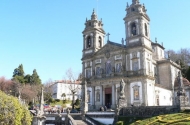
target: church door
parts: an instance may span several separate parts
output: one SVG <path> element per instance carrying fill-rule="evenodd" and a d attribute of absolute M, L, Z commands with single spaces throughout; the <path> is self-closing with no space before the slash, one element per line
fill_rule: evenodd
<path fill-rule="evenodd" d="M 111 95 L 112 91 L 112 88 L 111 87 L 109 88 L 105 88 L 105 104 L 107 108 L 111 108 L 111 107 L 112 103 L 111 105 L 112 99 L 112 93 Z"/>

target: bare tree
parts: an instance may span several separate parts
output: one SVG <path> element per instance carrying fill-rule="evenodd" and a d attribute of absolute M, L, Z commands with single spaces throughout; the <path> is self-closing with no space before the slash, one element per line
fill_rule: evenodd
<path fill-rule="evenodd" d="M 53 91 L 51 86 L 52 86 L 54 82 L 50 79 L 44 83 L 44 98 L 45 102 L 51 103 L 50 102 L 51 98 L 52 100 Z"/>
<path fill-rule="evenodd" d="M 72 98 L 72 111 L 74 109 L 75 97 L 76 94 L 79 89 L 80 89 L 82 88 L 77 85 L 78 83 L 79 85 L 80 81 L 79 82 L 77 78 L 79 77 L 76 77 L 75 73 L 73 72 L 71 68 L 66 71 L 66 75 L 69 80 L 68 82 L 70 85 L 68 87 L 71 92 Z M 67 81 L 66 79 L 65 81 Z"/>
<path fill-rule="evenodd" d="M 4 77 L 0 77 L 0 90 L 8 94 L 11 94 L 12 92 L 13 86 L 13 82 L 12 81 L 7 79 Z"/>

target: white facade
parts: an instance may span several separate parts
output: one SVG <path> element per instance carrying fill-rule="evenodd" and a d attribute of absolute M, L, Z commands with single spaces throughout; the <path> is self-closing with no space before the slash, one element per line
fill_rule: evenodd
<path fill-rule="evenodd" d="M 81 99 L 81 86 L 79 81 L 78 83 L 78 81 L 74 83 L 75 82 L 62 81 L 58 81 L 51 85 L 52 91 L 52 98 L 57 99 L 63 100 L 64 99 L 68 100 L 72 100 L 73 97 L 72 94 L 71 90 L 76 90 L 75 97 L 75 101 L 78 97 L 78 99 Z M 66 97 L 65 98 L 61 95 L 64 93 L 65 93 Z"/>

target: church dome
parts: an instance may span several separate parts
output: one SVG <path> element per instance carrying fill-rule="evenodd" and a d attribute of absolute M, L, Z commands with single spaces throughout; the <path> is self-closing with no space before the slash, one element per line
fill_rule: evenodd
<path fill-rule="evenodd" d="M 186 86 L 190 86 L 190 82 L 185 78 L 183 76 L 183 85 Z M 174 87 L 178 87 L 179 86 L 178 81 L 178 79 L 176 78 L 174 83 Z"/>

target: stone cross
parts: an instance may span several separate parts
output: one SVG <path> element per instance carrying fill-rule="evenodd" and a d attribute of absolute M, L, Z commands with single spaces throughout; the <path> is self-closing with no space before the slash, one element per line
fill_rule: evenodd
<path fill-rule="evenodd" d="M 109 36 L 110 34 L 108 32 L 106 36 L 108 37 L 107 40 L 109 43 Z"/>
<path fill-rule="evenodd" d="M 44 113 L 44 98 L 43 91 L 43 87 L 41 88 L 41 92 L 40 105 L 40 110 L 38 115 L 42 116 Z"/>

